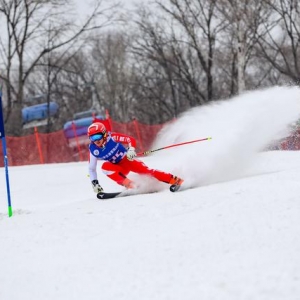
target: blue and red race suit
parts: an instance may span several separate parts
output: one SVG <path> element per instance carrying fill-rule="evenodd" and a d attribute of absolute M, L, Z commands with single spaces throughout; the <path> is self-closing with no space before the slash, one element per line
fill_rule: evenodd
<path fill-rule="evenodd" d="M 122 186 L 129 172 L 134 172 L 140 174 L 149 175 L 156 178 L 158 180 L 164 182 L 169 183 L 173 176 L 172 174 L 163 172 L 158 170 L 152 169 L 147 166 L 141 161 L 137 159 L 132 160 L 128 160 L 126 156 L 127 150 L 123 144 L 127 144 L 129 148 L 130 147 L 136 147 L 136 140 L 132 137 L 123 134 L 115 133 L 108 133 L 107 139 L 103 146 L 99 147 L 96 144 L 92 143 L 89 146 L 90 155 L 89 162 L 89 173 L 91 181 L 97 180 L 97 160 L 106 160 L 102 165 L 102 170 L 108 177 L 116 182 Z"/>

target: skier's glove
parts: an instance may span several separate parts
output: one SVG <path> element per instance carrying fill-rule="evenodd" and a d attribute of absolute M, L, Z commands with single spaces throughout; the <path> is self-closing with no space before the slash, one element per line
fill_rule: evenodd
<path fill-rule="evenodd" d="M 138 156 L 137 155 L 135 151 L 135 148 L 133 147 L 129 147 L 127 151 L 127 159 L 131 161 L 135 158 L 134 157 Z"/>
<path fill-rule="evenodd" d="M 94 192 L 98 194 L 98 193 L 103 192 L 103 189 L 100 185 L 98 181 L 99 180 L 93 180 L 92 183 L 93 188 Z"/>

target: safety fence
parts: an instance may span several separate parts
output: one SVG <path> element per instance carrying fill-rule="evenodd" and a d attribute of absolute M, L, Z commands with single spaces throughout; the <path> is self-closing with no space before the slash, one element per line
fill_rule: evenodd
<path fill-rule="evenodd" d="M 62 130 L 47 134 L 38 132 L 38 127 L 34 127 L 32 134 L 20 137 L 16 137 L 6 136 L 8 162 L 10 166 L 16 166 L 37 164 L 60 163 L 84 161 L 87 161 L 89 153 L 88 148 L 89 140 L 86 134 L 80 135 L 75 135 L 79 128 L 74 128 L 74 139 L 67 138 L 64 130 Z M 153 125 L 146 125 L 134 120 L 127 123 L 122 123 L 116 122 L 111 119 L 107 119 L 105 120 L 101 120 L 109 130 L 126 134 L 135 138 L 137 142 L 137 151 L 144 151 L 149 149 L 157 134 L 164 125 L 165 124 Z M 4 163 L 4 159 L 0 159 L 0 166 L 3 167 Z M 0 157 L 4 158 L 2 150 L 0 146 Z"/>
<path fill-rule="evenodd" d="M 296 129 L 290 136 L 283 140 L 278 143 L 278 148 L 275 150 L 300 150 L 300 129 Z"/>
<path fill-rule="evenodd" d="M 6 136 L 8 161 L 10 166 L 16 166 L 38 164 L 61 163 L 84 161 L 88 161 L 88 147 L 89 141 L 86 134 L 78 136 L 76 134 L 78 128 L 73 128 L 75 134 L 73 139 L 66 138 L 65 131 L 63 130 L 47 134 L 38 132 L 38 128 L 35 127 L 32 134 L 21 137 Z M 137 152 L 149 150 L 157 134 L 165 124 L 153 125 L 146 125 L 134 120 L 127 123 L 119 123 L 110 119 L 101 120 L 109 130 L 126 134 L 132 136 L 137 140 Z M 269 150 L 300 150 L 300 130 L 297 130 L 289 137 L 284 140 L 277 143 L 270 147 Z M 4 159 L 0 159 L 0 166 L 3 167 L 4 163 Z M 2 148 L 0 148 L 0 157 L 3 157 Z"/>

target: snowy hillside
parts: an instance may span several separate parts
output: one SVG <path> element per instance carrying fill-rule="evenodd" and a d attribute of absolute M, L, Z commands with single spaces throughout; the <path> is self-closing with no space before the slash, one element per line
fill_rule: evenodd
<path fill-rule="evenodd" d="M 169 192 L 166 185 L 132 175 L 133 179 L 144 185 L 143 189 L 156 189 L 161 192 L 102 201 L 96 200 L 87 175 L 87 163 L 77 163 L 13 167 L 9 169 L 14 217 L 7 218 L 7 209 L 4 168 L 1 169 L 2 181 L 0 190 L 0 300 L 99 300 L 184 300 L 300 300 L 300 152 L 261 152 L 270 142 L 287 134 L 289 125 L 299 118 L 300 106 L 299 90 L 295 88 L 275 88 L 250 93 L 225 102 L 216 103 L 204 108 L 197 108 L 186 113 L 160 135 L 154 147 L 211 136 L 212 140 L 165 150 L 143 159 L 150 166 L 175 173 L 185 178 L 185 186 L 194 188 L 176 193 Z M 122 189 L 99 173 L 99 180 L 107 192 Z"/>

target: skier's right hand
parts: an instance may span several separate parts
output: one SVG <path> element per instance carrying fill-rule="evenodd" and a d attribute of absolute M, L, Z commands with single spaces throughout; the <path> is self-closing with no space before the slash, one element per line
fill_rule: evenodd
<path fill-rule="evenodd" d="M 91 182 L 93 187 L 94 192 L 98 194 L 98 193 L 103 192 L 103 189 L 100 185 L 98 181 L 99 180 L 94 180 Z"/>
<path fill-rule="evenodd" d="M 130 147 L 127 149 L 127 153 L 126 155 L 128 160 L 131 161 L 135 158 L 134 157 L 138 156 L 137 155 L 135 151 L 135 148 L 134 147 Z"/>

